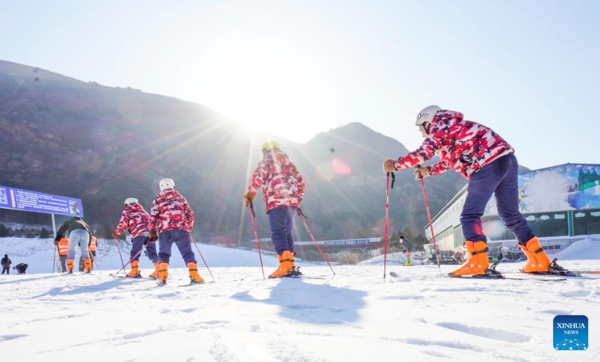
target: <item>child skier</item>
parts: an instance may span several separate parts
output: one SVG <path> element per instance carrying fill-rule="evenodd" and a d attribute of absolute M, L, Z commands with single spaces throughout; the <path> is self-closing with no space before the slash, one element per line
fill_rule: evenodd
<path fill-rule="evenodd" d="M 69 232 L 69 237 L 70 243 L 67 258 L 67 269 L 69 274 L 73 274 L 74 264 L 74 259 L 77 245 L 79 245 L 84 259 L 85 269 L 84 273 L 90 273 L 91 267 L 91 260 L 89 256 L 88 245 L 90 241 L 92 233 L 90 228 L 81 217 L 74 217 L 65 221 L 59 229 L 56 236 L 55 241 L 58 242 Z"/>
<path fill-rule="evenodd" d="M 491 129 L 480 124 L 465 120 L 462 113 L 442 109 L 437 106 L 430 106 L 420 111 L 416 118 L 416 124 L 425 140 L 419 149 L 395 160 L 389 158 L 383 162 L 383 171 L 387 173 L 418 166 L 414 172 L 417 179 L 440 174 L 451 168 L 469 180 L 467 197 L 461 215 L 461 222 L 469 257 L 466 263 L 449 275 L 454 276 L 473 276 L 493 274 L 489 269 L 487 239 L 483 232 L 481 219 L 485 208 L 493 193 L 495 194 L 499 214 L 505 224 L 515 235 L 519 242 L 519 246 L 528 259 L 522 271 L 529 273 L 560 273 L 565 270 L 555 264 L 551 264 L 532 229 L 519 210 L 517 177 L 518 173 L 518 163 L 512 147 L 502 138 Z M 431 166 L 419 166 L 436 155 L 440 156 L 441 161 Z"/>
<path fill-rule="evenodd" d="M 269 141 L 262 146 L 263 158 L 259 163 L 252 177 L 252 181 L 247 191 L 243 196 L 247 208 L 253 200 L 262 185 L 263 191 L 263 198 L 265 203 L 270 225 L 273 245 L 280 263 L 279 268 L 268 277 L 273 278 L 285 277 L 296 273 L 294 261 L 294 245 L 292 234 L 295 216 L 304 196 L 304 180 L 294 165 L 280 147 L 277 142 Z"/>
<path fill-rule="evenodd" d="M 415 250 L 415 248 L 413 244 L 407 239 L 406 240 L 402 234 L 399 238 L 399 242 L 403 247 L 403 252 L 406 256 L 406 261 L 405 266 L 412 266 L 411 256 Z"/>
<path fill-rule="evenodd" d="M 159 240 L 159 246 L 160 250 L 158 256 L 160 262 L 159 269 L 159 284 L 166 284 L 168 273 L 168 265 L 170 260 L 172 245 L 176 244 L 185 262 L 189 269 L 191 284 L 203 283 L 204 279 L 199 276 L 195 256 L 191 248 L 191 242 L 190 233 L 193 229 L 194 215 L 185 198 L 174 189 L 174 180 L 167 178 L 160 180 L 160 189 L 161 191 L 153 202 L 150 215 L 151 217 L 150 230 L 151 234 L 150 241 Z"/>
<path fill-rule="evenodd" d="M 135 278 L 141 277 L 139 270 L 139 261 L 142 248 L 145 244 L 148 256 L 155 268 L 154 272 L 148 277 L 153 278 L 158 278 L 159 274 L 159 267 L 155 241 L 150 241 L 150 231 L 151 217 L 144 209 L 135 198 L 127 198 L 124 203 L 125 206 L 118 224 L 111 235 L 117 240 L 121 234 L 128 230 L 131 238 L 132 246 L 130 253 L 131 271 L 125 276 Z"/>

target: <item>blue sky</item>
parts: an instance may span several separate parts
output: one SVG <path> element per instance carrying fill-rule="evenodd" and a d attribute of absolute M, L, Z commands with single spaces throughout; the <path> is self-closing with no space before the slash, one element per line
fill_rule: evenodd
<path fill-rule="evenodd" d="M 413 150 L 423 140 L 412 121 L 421 108 L 431 104 L 463 112 L 466 118 L 492 127 L 516 148 L 520 163 L 535 169 L 568 162 L 600 163 L 597 144 L 600 134 L 594 112 L 600 102 L 600 1 L 333 1 L 26 1 L 0 1 L 0 59 L 40 67 L 86 81 L 96 81 L 107 86 L 127 86 L 197 102 L 241 122 L 259 126 L 301 143 L 318 133 L 355 121 L 395 138 Z"/>

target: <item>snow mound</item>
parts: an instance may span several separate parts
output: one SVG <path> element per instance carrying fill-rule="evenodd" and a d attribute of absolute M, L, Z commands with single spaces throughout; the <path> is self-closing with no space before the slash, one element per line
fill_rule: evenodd
<path fill-rule="evenodd" d="M 600 239 L 588 237 L 588 238 L 578 241 L 574 243 L 564 250 L 554 255 L 559 260 L 581 260 L 600 259 Z"/>

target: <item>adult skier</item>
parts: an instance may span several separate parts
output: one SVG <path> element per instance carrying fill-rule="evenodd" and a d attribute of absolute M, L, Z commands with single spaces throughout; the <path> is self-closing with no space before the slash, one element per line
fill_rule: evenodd
<path fill-rule="evenodd" d="M 1 263 L 3 269 L 2 270 L 2 274 L 5 274 L 5 271 L 7 275 L 10 274 L 10 266 L 12 263 L 11 259 L 9 258 L 7 254 L 5 254 L 4 259 L 3 257 L 0 263 Z"/>
<path fill-rule="evenodd" d="M 159 267 L 155 241 L 150 241 L 150 231 L 151 217 L 141 205 L 136 198 L 127 198 L 124 203 L 125 206 L 118 224 L 111 235 L 117 240 L 121 234 L 128 230 L 131 238 L 132 246 L 130 254 L 131 266 L 131 270 L 126 276 L 136 278 L 141 277 L 139 271 L 139 261 L 142 248 L 145 244 L 148 256 L 155 268 L 154 272 L 150 274 L 150 278 L 158 278 L 159 274 Z"/>
<path fill-rule="evenodd" d="M 273 141 L 268 141 L 262 146 L 263 159 L 259 163 L 253 174 L 251 183 L 243 197 L 247 208 L 251 204 L 261 185 L 263 189 L 263 198 L 265 203 L 270 225 L 272 242 L 278 258 L 280 265 L 269 277 L 274 278 L 285 277 L 297 273 L 294 262 L 294 242 L 292 238 L 292 233 L 295 216 L 304 196 L 305 182 L 295 166 L 281 149 L 278 143 Z"/>
<path fill-rule="evenodd" d="M 69 235 L 69 239 L 70 243 L 67 256 L 67 269 L 69 274 L 73 274 L 74 264 L 74 259 L 76 251 L 76 246 L 79 245 L 84 259 L 85 273 L 90 273 L 91 267 L 91 260 L 89 254 L 88 247 L 92 234 L 91 230 L 87 223 L 80 217 L 72 217 L 64 222 L 57 232 L 55 242 L 59 241 L 65 236 L 68 231 Z"/>
<path fill-rule="evenodd" d="M 411 256 L 414 252 L 415 251 L 415 247 L 407 238 L 406 240 L 402 234 L 399 238 L 399 242 L 403 247 L 403 253 L 406 255 L 406 259 L 405 266 L 412 266 Z"/>
<path fill-rule="evenodd" d="M 532 229 L 519 210 L 517 177 L 518 173 L 518 163 L 512 147 L 501 137 L 491 129 L 475 122 L 465 120 L 462 113 L 442 109 L 437 106 L 429 106 L 418 113 L 415 122 L 425 140 L 417 150 L 397 159 L 386 159 L 383 164 L 383 172 L 388 173 L 418 166 L 414 172 L 416 179 L 439 175 L 451 168 L 469 180 L 467 197 L 460 218 L 469 257 L 465 264 L 449 275 L 454 276 L 473 276 L 493 274 L 489 269 L 487 239 L 483 232 L 481 217 L 491 196 L 495 194 L 499 214 L 505 224 L 515 235 L 519 242 L 518 246 L 526 255 L 528 259 L 522 270 L 528 273 L 559 273 L 565 270 L 555 264 L 551 264 Z M 440 161 L 431 166 L 419 166 L 436 155 L 440 156 Z"/>
<path fill-rule="evenodd" d="M 158 258 L 160 263 L 159 268 L 159 284 L 166 285 L 168 274 L 168 265 L 170 260 L 172 245 L 176 244 L 189 270 L 190 280 L 191 284 L 204 283 L 204 279 L 198 274 L 196 259 L 191 247 L 191 242 L 190 233 L 193 228 L 194 218 L 194 214 L 187 201 L 184 197 L 175 190 L 174 181 L 168 177 L 160 181 L 159 185 L 161 191 L 153 202 L 151 210 L 150 237 L 151 241 L 159 240 L 159 249 Z"/>
<path fill-rule="evenodd" d="M 67 257 L 69 246 L 69 239 L 65 237 L 64 237 L 59 241 L 54 241 L 54 243 L 58 249 L 59 258 L 61 267 L 61 272 L 63 273 L 67 272 L 67 264 L 66 266 Z"/>

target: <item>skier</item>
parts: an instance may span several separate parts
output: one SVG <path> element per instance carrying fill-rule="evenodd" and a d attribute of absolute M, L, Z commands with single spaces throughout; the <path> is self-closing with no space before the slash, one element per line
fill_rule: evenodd
<path fill-rule="evenodd" d="M 191 242 L 190 233 L 193 228 L 194 218 L 194 214 L 188 204 L 186 199 L 175 190 L 173 180 L 169 178 L 165 178 L 160 181 L 160 189 L 161 191 L 153 202 L 150 215 L 151 219 L 149 228 L 151 241 L 159 240 L 159 251 L 158 258 L 160 262 L 159 269 L 159 284 L 166 285 L 168 274 L 168 265 L 170 260 L 172 245 L 176 244 L 189 270 L 190 280 L 190 284 L 205 283 L 198 273 L 195 256 L 191 248 Z"/>
<path fill-rule="evenodd" d="M 17 274 L 21 275 L 25 275 L 26 273 L 27 267 L 28 269 L 28 264 L 24 263 L 20 263 L 13 267 L 13 269 L 17 271 Z"/>
<path fill-rule="evenodd" d="M 474 122 L 464 120 L 462 113 L 442 109 L 437 106 L 430 106 L 420 111 L 416 118 L 416 124 L 425 140 L 419 149 L 395 160 L 389 158 L 383 162 L 383 171 L 387 173 L 406 169 L 417 166 L 415 172 L 415 179 L 438 175 L 451 168 L 469 180 L 467 197 L 461 215 L 461 222 L 469 257 L 466 263 L 449 275 L 454 276 L 483 276 L 496 273 L 489 269 L 487 239 L 483 232 L 481 218 L 485 208 L 493 193 L 495 194 L 499 213 L 503 221 L 518 239 L 520 247 L 529 259 L 522 270 L 528 273 L 544 273 L 565 271 L 560 267 L 551 263 L 530 226 L 519 210 L 517 177 L 518 173 L 518 163 L 512 147 L 502 138 L 489 128 Z M 419 166 L 433 157 L 438 153 L 440 157 L 440 161 L 431 166 Z"/>
<path fill-rule="evenodd" d="M 415 250 L 415 246 L 407 239 L 406 240 L 402 234 L 399 238 L 399 242 L 404 247 L 403 252 L 406 256 L 406 261 L 405 266 L 412 266 L 411 256 Z"/>
<path fill-rule="evenodd" d="M 54 241 L 54 243 L 58 249 L 59 258 L 61 267 L 61 272 L 63 273 L 67 272 L 67 268 L 66 264 L 68 251 L 69 247 L 69 239 L 64 237 L 59 241 Z"/>
<path fill-rule="evenodd" d="M 281 149 L 278 143 L 273 141 L 268 141 L 262 146 L 263 159 L 259 163 L 252 177 L 252 181 L 243 197 L 247 208 L 253 200 L 262 185 L 263 191 L 263 197 L 269 219 L 273 245 L 277 255 L 280 265 L 269 277 L 274 278 L 290 276 L 294 274 L 299 274 L 294 263 L 294 243 L 292 237 L 294 218 L 303 199 L 305 182 L 295 166 Z"/>
<path fill-rule="evenodd" d="M 131 237 L 132 247 L 130 254 L 131 266 L 131 270 L 126 276 L 136 278 L 141 277 L 139 270 L 139 264 L 140 252 L 145 244 L 148 256 L 155 268 L 154 272 L 150 276 L 150 278 L 158 278 L 159 274 L 159 267 L 155 241 L 150 241 L 150 231 L 151 217 L 135 198 L 127 198 L 125 201 L 125 206 L 118 224 L 112 234 L 116 240 L 127 229 Z"/>
<path fill-rule="evenodd" d="M 72 217 L 64 222 L 57 232 L 55 240 L 57 242 L 63 238 L 68 231 L 70 243 L 67 258 L 67 269 L 69 274 L 73 274 L 74 264 L 74 259 L 76 251 L 76 246 L 79 245 L 84 259 L 85 267 L 84 273 L 89 273 L 91 269 L 91 261 L 89 256 L 88 245 L 90 241 L 92 233 L 90 228 L 81 217 Z"/>
<path fill-rule="evenodd" d="M 5 274 L 5 271 L 7 275 L 10 274 L 10 266 L 12 263 L 11 259 L 9 258 L 7 254 L 6 253 L 4 257 L 1 261 L 2 269 L 3 267 L 2 274 Z"/>

